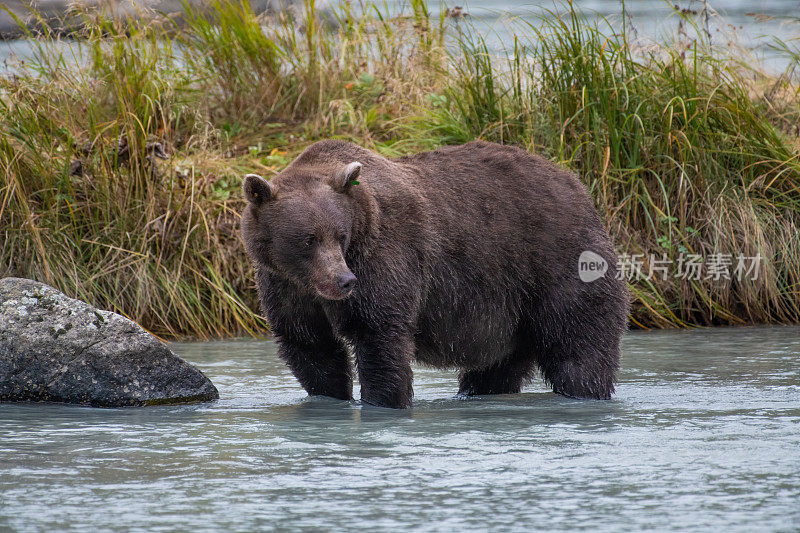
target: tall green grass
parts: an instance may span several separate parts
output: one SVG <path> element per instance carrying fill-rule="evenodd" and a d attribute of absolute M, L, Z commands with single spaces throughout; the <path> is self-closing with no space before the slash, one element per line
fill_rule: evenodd
<path fill-rule="evenodd" d="M 98 305 L 124 313 L 156 333 L 167 336 L 214 337 L 262 331 L 250 267 L 238 237 L 241 177 L 245 172 L 276 173 L 311 141 L 332 136 L 353 140 L 390 156 L 478 138 L 523 146 L 577 172 L 589 187 L 621 253 L 649 256 L 676 260 L 683 254 L 760 254 L 765 260 L 757 280 L 633 279 L 633 324 L 644 327 L 797 322 L 800 317 L 800 119 L 796 43 L 777 43 L 792 61 L 783 75 L 768 75 L 730 51 L 711 47 L 698 27 L 692 37 L 643 50 L 603 21 L 591 22 L 569 4 L 533 23 L 515 21 L 515 37 L 503 53 L 494 54 L 466 20 L 432 19 L 425 1 L 411 1 L 405 15 L 389 17 L 384 6 L 368 3 L 363 13 L 344 2 L 328 17 L 320 17 L 312 0 L 298 13 L 254 14 L 246 2 L 213 1 L 201 9 L 188 4 L 180 17 L 151 16 L 123 23 L 98 12 L 84 13 L 80 30 L 80 67 L 74 67 L 77 48 L 56 47 L 57 36 L 40 36 L 35 60 L 0 76 L 0 274 L 36 278 Z M 168 160 L 155 158 L 156 142 L 168 152 Z"/>
<path fill-rule="evenodd" d="M 800 258 L 796 233 L 800 219 L 800 155 L 797 144 L 797 88 L 783 98 L 780 111 L 768 97 L 787 76 L 772 81 L 723 51 L 713 51 L 701 30 L 693 40 L 649 50 L 633 50 L 625 33 L 614 33 L 607 22 L 592 23 L 572 9 L 563 16 L 550 12 L 536 24 L 523 23 L 522 33 L 535 46 L 530 54 L 521 54 L 518 48 L 501 58 L 492 58 L 480 36 L 462 42 L 454 64 L 458 77 L 446 90 L 448 105 L 428 113 L 428 128 L 446 132 L 449 141 L 460 142 L 476 137 L 520 145 L 545 154 L 584 177 L 622 252 L 643 255 L 645 272 L 652 257 L 677 263 L 681 255 L 698 254 L 707 259 L 717 254 L 732 254 L 735 267 L 737 254 L 764 257 L 760 279 L 741 282 L 710 279 L 691 281 L 645 279 L 631 285 L 637 301 L 633 322 L 646 326 L 796 322 L 800 308 Z"/>

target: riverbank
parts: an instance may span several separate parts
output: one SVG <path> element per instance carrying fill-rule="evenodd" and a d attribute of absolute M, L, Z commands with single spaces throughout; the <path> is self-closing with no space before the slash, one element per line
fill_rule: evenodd
<path fill-rule="evenodd" d="M 789 67 L 783 75 L 768 74 L 729 47 L 709 47 L 698 15 L 684 12 L 678 38 L 644 50 L 603 24 L 589 21 L 566 6 L 537 26 L 518 22 L 503 54 L 489 53 L 481 36 L 470 31 L 469 19 L 448 11 L 433 19 L 423 1 L 412 1 L 405 16 L 386 18 L 375 9 L 357 17 L 344 5 L 336 10 L 340 25 L 322 24 L 308 1 L 303 17 L 256 15 L 249 7 L 216 1 L 212 10 L 190 9 L 179 27 L 168 16 L 142 25 L 93 16 L 85 18 L 77 69 L 73 47 L 56 46 L 55 38 L 40 40 L 35 58 L 0 76 L 0 240 L 0 274 L 39 279 L 91 304 L 123 313 L 159 335 L 211 337 L 257 333 L 266 327 L 257 315 L 253 277 L 238 236 L 241 177 L 250 171 L 273 176 L 309 143 L 325 137 L 345 137 L 390 157 L 478 138 L 523 146 L 577 172 L 588 186 L 614 238 L 635 299 L 631 324 L 641 328 L 800 322 L 800 105 L 797 43 L 783 43 Z"/>
<path fill-rule="evenodd" d="M 86 28 L 86 15 L 100 13 L 123 20 L 127 18 L 149 20 L 156 18 L 161 14 L 181 14 L 184 10 L 184 2 L 196 6 L 202 6 L 204 2 L 196 0 L 141 0 L 134 2 L 130 0 L 38 0 L 34 2 L 18 0 L 4 0 L 0 9 L 0 40 L 21 38 L 33 34 L 57 34 L 67 36 Z M 291 0 L 280 2 L 280 0 L 250 0 L 249 4 L 255 13 L 261 13 L 297 3 Z"/>

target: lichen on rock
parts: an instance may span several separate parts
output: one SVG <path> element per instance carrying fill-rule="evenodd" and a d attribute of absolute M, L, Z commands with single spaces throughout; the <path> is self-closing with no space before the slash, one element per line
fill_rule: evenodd
<path fill-rule="evenodd" d="M 132 321 L 115 313 L 97 309 L 82 301 L 70 298 L 53 288 L 31 280 L 16 278 L 2 278 L 0 282 L 0 401 L 47 401 L 83 404 L 101 407 L 134 406 L 208 401 L 219 398 L 217 389 L 202 372 L 173 353 L 168 346 Z"/>

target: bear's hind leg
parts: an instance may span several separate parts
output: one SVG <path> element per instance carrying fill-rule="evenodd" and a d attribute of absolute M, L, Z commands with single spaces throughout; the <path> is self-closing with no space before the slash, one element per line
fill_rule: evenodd
<path fill-rule="evenodd" d="M 581 399 L 610 399 L 614 391 L 616 367 L 609 363 L 606 355 L 591 351 L 587 351 L 577 356 L 567 349 L 550 351 L 549 357 L 554 358 L 543 367 L 543 375 L 546 381 L 551 384 L 555 393 L 572 398 Z"/>
<path fill-rule="evenodd" d="M 616 293 L 610 291 L 603 297 L 585 297 L 569 305 L 568 299 L 562 296 L 560 306 L 539 312 L 540 321 L 536 326 L 537 347 L 536 352 L 540 370 L 545 380 L 552 385 L 553 391 L 564 396 L 583 399 L 609 399 L 614 392 L 614 385 L 619 366 L 620 350 L 620 340 L 627 323 L 627 304 L 622 298 L 626 297 L 624 292 Z"/>
<path fill-rule="evenodd" d="M 498 394 L 515 394 L 520 392 L 522 387 L 534 376 L 535 372 L 536 361 L 533 356 L 532 347 L 527 343 L 520 343 L 512 354 L 507 358 L 485 369 L 477 370 L 462 371 L 459 377 L 459 396 L 474 396 Z"/>

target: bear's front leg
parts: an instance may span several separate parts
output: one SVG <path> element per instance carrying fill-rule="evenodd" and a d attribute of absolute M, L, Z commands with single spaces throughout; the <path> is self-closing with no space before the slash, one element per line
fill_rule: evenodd
<path fill-rule="evenodd" d="M 285 361 L 296 378 L 309 395 L 320 395 L 345 400 L 352 400 L 352 370 L 348 352 L 342 342 L 330 337 L 326 342 L 321 341 L 311 342 L 301 342 L 279 337 L 279 357 Z"/>
<path fill-rule="evenodd" d="M 376 406 L 400 409 L 411 407 L 413 392 L 412 385 L 413 377 L 410 364 L 414 351 L 414 341 L 412 336 L 404 332 L 390 331 L 385 330 L 381 333 L 364 336 L 355 342 L 355 355 L 361 389 L 362 402 Z"/>

